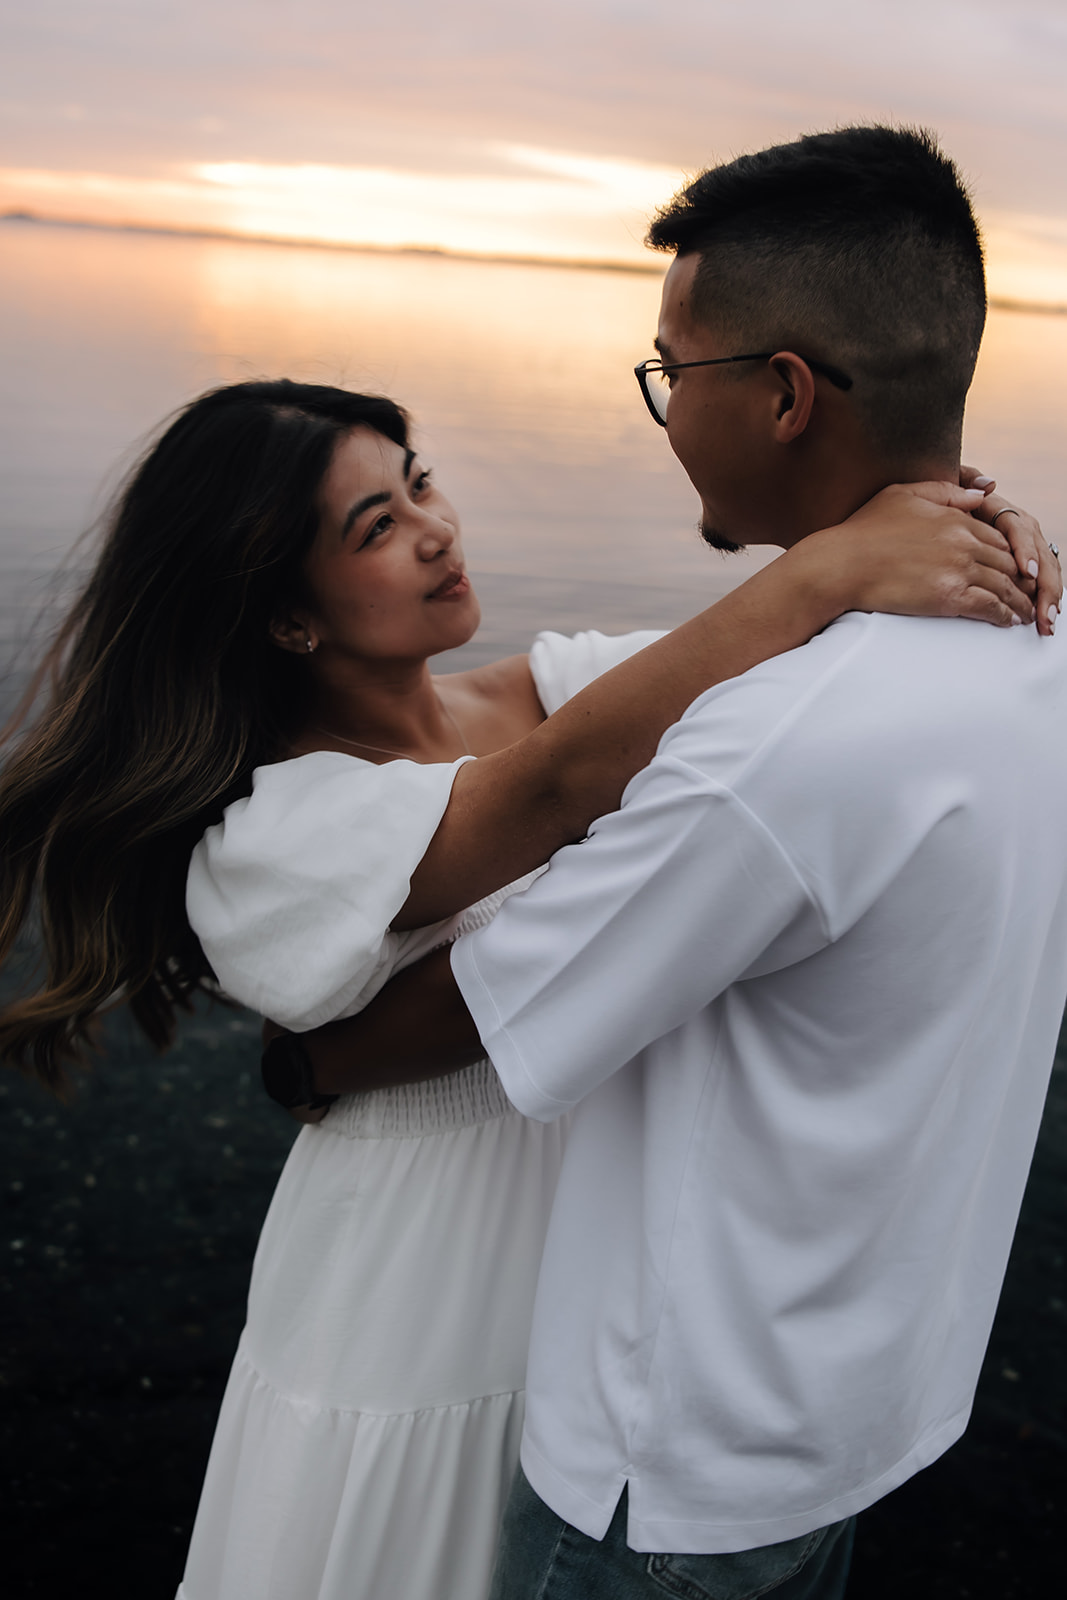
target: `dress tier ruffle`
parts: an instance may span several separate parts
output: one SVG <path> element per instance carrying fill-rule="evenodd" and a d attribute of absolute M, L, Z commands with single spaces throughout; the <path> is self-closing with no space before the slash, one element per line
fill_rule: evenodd
<path fill-rule="evenodd" d="M 223 1402 L 180 1600 L 478 1600 L 488 1588 L 499 1520 L 518 1456 L 532 1296 L 565 1135 L 561 1126 L 532 1123 L 511 1110 L 487 1062 L 445 1080 L 341 1101 L 326 1123 L 300 1132 L 266 1218 L 253 1272 L 248 1319 Z"/>

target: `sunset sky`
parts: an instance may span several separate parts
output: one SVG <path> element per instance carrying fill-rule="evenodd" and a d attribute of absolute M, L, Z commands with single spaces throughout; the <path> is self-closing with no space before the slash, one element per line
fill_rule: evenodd
<path fill-rule="evenodd" d="M 536 0 L 367 3 L 363 0 L 145 0 L 3 0 L 3 47 L 0 53 L 0 210 L 79 220 L 138 223 L 340 243 L 429 246 L 478 253 L 652 264 L 640 243 L 648 212 L 694 170 L 747 149 L 839 123 L 876 118 L 934 126 L 972 183 L 987 233 L 992 291 L 1008 298 L 1067 305 L 1067 7 L 1062 0 L 766 0 L 757 7 L 706 0 Z"/>

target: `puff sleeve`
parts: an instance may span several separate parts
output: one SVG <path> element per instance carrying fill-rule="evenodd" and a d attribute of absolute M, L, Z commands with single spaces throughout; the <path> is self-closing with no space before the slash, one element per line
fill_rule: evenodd
<path fill-rule="evenodd" d="M 287 1027 L 302 1031 L 359 1010 L 369 1002 L 414 945 L 419 953 L 448 936 L 448 922 L 410 934 L 393 934 L 389 926 L 408 896 L 411 873 L 422 858 L 447 806 L 455 776 L 464 759 L 451 764 L 420 764 L 403 759 L 378 766 L 335 752 L 317 752 L 255 770 L 252 794 L 229 805 L 220 823 L 208 829 L 193 852 L 187 883 L 187 915 L 224 992 Z"/>

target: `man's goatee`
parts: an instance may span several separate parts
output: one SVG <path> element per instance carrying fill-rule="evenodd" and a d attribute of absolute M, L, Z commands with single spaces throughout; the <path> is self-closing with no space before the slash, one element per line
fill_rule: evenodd
<path fill-rule="evenodd" d="M 738 553 L 746 548 L 743 544 L 739 543 L 706 522 L 701 522 L 699 529 L 701 537 L 710 547 L 723 553 Z"/>

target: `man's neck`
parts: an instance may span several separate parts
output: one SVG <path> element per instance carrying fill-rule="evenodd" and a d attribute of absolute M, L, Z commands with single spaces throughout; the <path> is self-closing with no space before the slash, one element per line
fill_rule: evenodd
<path fill-rule="evenodd" d="M 813 481 L 802 486 L 783 522 L 780 536 L 773 541 L 788 549 L 815 531 L 840 524 L 883 489 L 894 483 L 909 483 L 932 481 L 959 483 L 959 462 L 946 455 L 933 452 L 926 456 L 903 457 L 891 460 L 861 459 L 839 464 L 839 469 L 821 474 Z"/>

